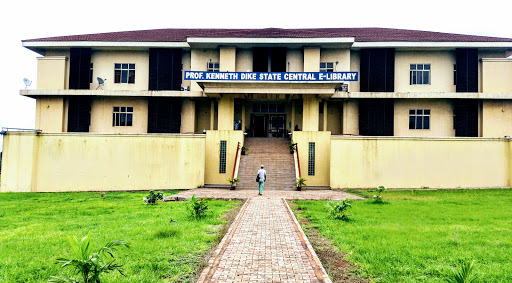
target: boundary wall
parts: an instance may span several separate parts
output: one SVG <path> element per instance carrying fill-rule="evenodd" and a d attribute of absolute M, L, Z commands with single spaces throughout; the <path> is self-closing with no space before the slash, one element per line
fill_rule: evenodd
<path fill-rule="evenodd" d="M 389 188 L 404 189 L 439 188 L 478 188 L 511 187 L 511 143 L 509 138 L 429 138 L 407 137 L 340 137 L 333 136 L 331 140 L 330 177 L 330 184 L 333 189 L 344 188 L 375 188 L 381 184 Z"/>
<path fill-rule="evenodd" d="M 153 190 L 197 188 L 204 185 L 205 167 L 205 134 L 153 134 L 133 135 L 77 133 L 32 133 L 8 132 L 4 135 L 2 176 L 0 192 L 44 192 L 79 191 Z"/>

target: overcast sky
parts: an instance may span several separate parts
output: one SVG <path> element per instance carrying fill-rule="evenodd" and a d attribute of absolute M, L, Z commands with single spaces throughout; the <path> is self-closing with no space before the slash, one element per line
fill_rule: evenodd
<path fill-rule="evenodd" d="M 201 1 L 197 0 L 181 1 L 168 0 L 164 1 L 110 1 L 106 0 L 68 1 L 47 0 L 43 1 L 3 1 L 0 7 L 1 66 L 0 71 L 0 127 L 35 128 L 35 100 L 19 96 L 19 90 L 25 88 L 22 79 L 26 77 L 33 81 L 29 89 L 36 89 L 37 63 L 37 54 L 21 46 L 21 40 L 54 36 L 159 28 L 315 28 L 332 27 L 385 27 L 504 37 L 512 38 L 511 5 L 510 1 L 453 1 L 448 0 L 438 1 L 366 1 L 362 0 L 346 1 L 314 1 L 308 0 L 280 1 L 276 0 L 240 1 Z"/>

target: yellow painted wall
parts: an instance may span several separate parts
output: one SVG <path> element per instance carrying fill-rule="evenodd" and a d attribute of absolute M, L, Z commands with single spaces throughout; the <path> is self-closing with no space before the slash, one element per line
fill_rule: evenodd
<path fill-rule="evenodd" d="M 190 99 L 184 99 L 182 104 L 181 121 L 181 125 L 180 132 L 183 133 L 191 133 L 195 132 L 195 115 L 196 117 L 195 108 L 195 101 L 194 101 Z"/>
<path fill-rule="evenodd" d="M 357 99 L 343 100 L 343 105 L 342 116 L 343 114 L 342 123 L 342 130 L 343 134 L 354 135 L 359 135 L 359 122 L 358 118 L 359 108 L 359 103 Z"/>
<path fill-rule="evenodd" d="M 219 62 L 220 58 L 219 49 L 191 49 L 191 71 L 207 71 L 207 63 L 211 61 L 212 62 Z M 203 90 L 199 86 L 195 81 L 191 81 L 191 91 L 199 91 Z"/>
<path fill-rule="evenodd" d="M 253 58 L 252 49 L 237 49 L 236 56 L 236 72 L 247 72 L 247 71 L 251 72 L 253 67 Z"/>
<path fill-rule="evenodd" d="M 303 131 L 318 131 L 319 119 L 319 100 L 313 95 L 303 95 L 303 117 L 302 121 Z"/>
<path fill-rule="evenodd" d="M 65 106 L 63 97 L 56 96 L 52 97 L 48 96 L 49 97 L 36 97 L 36 121 L 35 128 L 43 131 L 44 132 L 61 132 L 65 131 L 64 114 Z"/>
<path fill-rule="evenodd" d="M 487 93 L 512 93 L 512 60 L 504 60 L 500 61 L 482 61 L 483 71 L 482 78 L 483 76 L 482 92 Z"/>
<path fill-rule="evenodd" d="M 221 130 L 233 130 L 234 126 L 234 98 L 231 96 L 224 96 L 219 100 L 218 105 L 218 129 Z"/>
<path fill-rule="evenodd" d="M 210 129 L 210 125 L 211 105 L 211 101 L 209 100 L 198 100 L 195 104 L 196 113 L 195 120 L 196 125 L 195 128 L 198 132 L 202 132 L 204 129 L 208 130 L 212 130 L 214 129 Z"/>
<path fill-rule="evenodd" d="M 32 134 L 7 134 L 4 140 L 4 158 L 8 158 L 3 166 L 1 191 L 32 191 L 37 192 L 119 190 L 142 190 L 185 189 L 194 188 L 204 185 L 205 140 L 204 135 L 164 135 L 160 134 L 148 135 L 104 135 L 82 134 L 42 134 L 37 137 Z"/>
<path fill-rule="evenodd" d="M 295 100 L 295 124 L 294 126 L 293 124 L 293 129 L 295 129 L 295 126 L 296 124 L 300 130 L 303 130 L 303 101 L 301 100 Z"/>
<path fill-rule="evenodd" d="M 332 62 L 334 63 L 335 71 L 340 72 L 345 72 L 350 71 L 350 65 L 351 67 L 350 60 L 350 50 L 348 49 L 321 49 L 320 58 L 320 62 Z M 337 66 L 336 62 L 338 62 Z"/>
<path fill-rule="evenodd" d="M 483 100 L 482 119 L 482 131 L 483 129 L 482 137 L 497 137 L 512 136 L 512 101 L 508 100 Z"/>
<path fill-rule="evenodd" d="M 395 92 L 455 92 L 456 90 L 453 77 L 454 64 L 456 63 L 455 52 L 451 51 L 419 52 L 421 51 L 397 51 L 395 53 Z M 410 64 L 431 64 L 431 85 L 410 85 Z"/>
<path fill-rule="evenodd" d="M 205 171 L 204 182 L 206 184 L 229 184 L 227 179 L 232 177 L 232 175 L 238 141 L 242 146 L 243 142 L 243 131 L 223 130 L 216 131 L 212 130 L 206 133 Z M 224 139 L 227 143 L 226 150 L 226 173 L 219 173 L 220 149 L 220 141 Z"/>
<path fill-rule="evenodd" d="M 455 131 L 453 128 L 453 109 L 452 102 L 447 99 L 394 99 L 394 135 L 398 136 L 447 137 L 455 137 Z M 413 130 L 409 129 L 409 110 L 413 109 L 431 109 L 430 122 L 430 129 L 426 130 Z"/>
<path fill-rule="evenodd" d="M 413 189 L 426 187 L 431 188 L 505 187 L 510 186 L 510 143 L 501 139 L 445 138 L 415 138 L 391 137 L 387 138 L 355 137 L 332 137 L 331 141 L 330 178 L 331 188 L 374 188 L 381 185 L 391 188 Z"/>
<path fill-rule="evenodd" d="M 232 47 L 221 47 L 220 50 L 220 63 L 219 68 L 220 72 L 235 72 L 236 70 L 236 48 Z"/>
<path fill-rule="evenodd" d="M 478 88 L 479 92 L 483 92 L 483 80 L 484 74 L 482 61 L 480 61 L 484 58 L 502 59 L 507 58 L 506 53 L 505 51 L 489 51 L 480 49 L 478 53 L 479 63 L 478 67 L 479 77 L 479 81 Z"/>
<path fill-rule="evenodd" d="M 320 63 L 320 48 L 304 48 L 303 52 L 304 54 L 304 71 L 307 72 L 317 72 L 319 71 Z"/>
<path fill-rule="evenodd" d="M 301 49 L 287 49 L 287 65 L 289 62 L 288 68 L 288 72 L 303 72 L 304 70 L 304 59 L 303 50 Z"/>
<path fill-rule="evenodd" d="M 47 57 L 66 57 L 67 59 L 65 65 L 64 85 L 64 89 L 68 89 L 69 87 L 69 80 L 70 64 L 69 60 L 70 56 L 70 50 L 68 49 L 53 49 L 51 50 L 46 50 L 44 56 Z M 39 85 L 39 80 L 38 83 Z"/>
<path fill-rule="evenodd" d="M 147 133 L 148 117 L 148 101 L 146 97 L 110 97 L 101 96 L 92 98 L 91 107 L 91 118 L 90 133 Z M 133 107 L 133 126 L 121 126 L 113 127 L 113 106 L 129 107 Z"/>
<path fill-rule="evenodd" d="M 360 77 L 360 52 L 352 50 L 350 52 L 350 71 L 354 72 L 358 72 L 358 73 Z M 360 82 L 358 77 L 358 81 L 354 82 L 348 82 L 349 91 L 352 92 L 359 92 L 360 90 Z"/>
<path fill-rule="evenodd" d="M 93 51 L 91 55 L 91 63 L 93 63 L 93 82 L 91 85 L 91 89 L 96 89 L 98 85 L 97 76 L 107 80 L 102 88 L 105 90 L 129 90 L 133 91 L 142 90 L 148 90 L 149 75 L 149 51 Z M 114 83 L 114 75 L 115 63 L 135 63 L 135 84 L 121 83 Z"/>
<path fill-rule="evenodd" d="M 297 143 L 298 147 L 301 172 L 301 176 L 307 180 L 306 183 L 309 186 L 329 186 L 330 174 L 329 165 L 330 167 L 331 133 L 328 131 L 294 131 L 292 138 L 294 143 Z M 308 175 L 309 147 L 310 142 L 315 142 L 315 172 L 314 176 Z"/>
<path fill-rule="evenodd" d="M 37 89 L 50 89 L 54 90 L 66 88 L 67 66 L 67 57 L 63 56 L 48 56 L 44 57 L 39 57 L 37 63 L 38 61 L 37 82 Z"/>
<path fill-rule="evenodd" d="M 189 80 L 185 80 L 184 77 L 185 71 L 191 71 L 191 51 L 189 50 L 183 50 L 182 57 L 182 64 L 183 68 L 182 77 L 182 86 L 185 87 L 190 87 L 191 83 L 191 81 Z"/>
<path fill-rule="evenodd" d="M 338 134 L 342 134 L 342 119 L 343 105 L 341 101 L 334 101 L 330 100 L 332 101 L 327 101 L 327 131 L 329 131 L 334 135 Z"/>

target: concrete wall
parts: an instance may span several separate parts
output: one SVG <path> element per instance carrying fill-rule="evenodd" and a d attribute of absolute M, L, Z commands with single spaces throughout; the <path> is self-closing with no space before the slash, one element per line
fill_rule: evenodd
<path fill-rule="evenodd" d="M 381 137 L 377 138 L 367 137 L 332 137 L 331 141 L 330 168 L 330 180 L 331 188 L 374 188 L 381 185 L 391 188 L 412 189 L 425 188 L 507 187 L 511 186 L 511 144 L 509 140 L 499 139 L 467 138 L 415 138 Z"/>
<path fill-rule="evenodd" d="M 106 97 L 102 96 L 100 97 L 94 97 L 91 104 L 91 118 L 90 133 L 96 133 L 147 133 L 148 119 L 148 101 L 146 97 Z M 121 126 L 113 127 L 113 106 L 129 107 L 133 107 L 133 126 Z"/>
<path fill-rule="evenodd" d="M 482 63 L 483 74 L 482 87 L 482 92 L 495 93 L 508 93 L 512 92 L 512 60 L 508 59 L 496 60 L 484 60 Z"/>
<path fill-rule="evenodd" d="M 1 184 L 1 191 L 28 192 L 87 191 L 108 190 L 142 190 L 183 189 L 194 188 L 204 185 L 205 151 L 205 135 L 125 135 L 61 134 L 7 133 L 4 137 L 3 169 Z"/>
<path fill-rule="evenodd" d="M 453 127 L 453 109 L 451 101 L 447 99 L 441 99 L 437 100 L 433 99 L 394 99 L 394 136 L 412 136 L 451 137 L 455 137 L 455 131 Z M 431 109 L 430 120 L 430 129 L 409 129 L 409 109 Z"/>
<path fill-rule="evenodd" d="M 129 90 L 133 91 L 142 90 L 148 90 L 149 76 L 149 51 L 94 51 L 91 55 L 91 63 L 93 63 L 93 82 L 91 85 L 91 89 L 96 89 L 98 85 L 96 77 L 100 77 L 107 80 L 102 88 L 105 90 Z M 114 71 L 116 63 L 126 63 L 135 64 L 135 84 L 121 83 L 114 83 Z"/>
<path fill-rule="evenodd" d="M 302 177 L 308 181 L 305 183 L 309 186 L 329 186 L 330 178 L 330 172 L 329 168 L 330 164 L 331 138 L 331 132 L 327 131 L 317 132 L 309 131 L 294 131 L 292 135 L 292 139 L 294 143 L 297 143 L 299 152 L 299 157 Z M 315 175 L 313 176 L 308 175 L 309 147 L 310 142 L 315 142 Z"/>
<path fill-rule="evenodd" d="M 48 56 L 44 57 L 38 57 L 37 82 L 37 89 L 66 89 L 67 67 L 67 57 L 63 56 Z"/>
<path fill-rule="evenodd" d="M 508 100 L 483 100 L 482 115 L 482 137 L 497 137 L 512 136 L 512 101 Z"/>
<path fill-rule="evenodd" d="M 220 62 L 220 53 L 218 49 L 191 49 L 191 70 L 196 71 L 207 71 L 207 63 L 211 61 L 212 62 Z M 191 81 L 191 91 L 201 91 L 202 89 L 195 81 Z"/>
<path fill-rule="evenodd" d="M 317 72 L 319 71 L 320 63 L 320 48 L 304 48 L 303 52 L 304 60 L 304 71 L 307 72 Z"/>
<path fill-rule="evenodd" d="M 237 145 L 239 141 L 242 146 L 243 144 L 244 136 L 242 131 L 225 130 L 213 131 L 208 130 L 206 134 L 205 167 L 204 184 L 223 184 L 227 185 L 230 183 L 226 180 L 232 177 L 232 174 L 235 160 Z M 219 173 L 220 151 L 220 143 L 223 139 L 227 142 L 226 149 L 226 173 Z"/>
<path fill-rule="evenodd" d="M 67 119 L 65 119 L 67 111 L 65 107 L 64 98 L 57 96 L 50 97 L 40 97 L 36 98 L 36 111 L 35 128 L 43 131 L 44 132 L 62 132 L 66 131 L 66 125 Z"/>

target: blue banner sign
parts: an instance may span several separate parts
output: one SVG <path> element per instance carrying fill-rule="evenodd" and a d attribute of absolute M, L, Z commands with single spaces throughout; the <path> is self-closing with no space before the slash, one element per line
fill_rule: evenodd
<path fill-rule="evenodd" d="M 215 72 L 193 71 L 185 71 L 185 80 L 214 81 L 249 81 L 280 82 L 292 81 L 295 82 L 335 82 L 358 81 L 358 72 Z"/>

